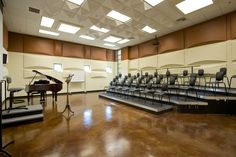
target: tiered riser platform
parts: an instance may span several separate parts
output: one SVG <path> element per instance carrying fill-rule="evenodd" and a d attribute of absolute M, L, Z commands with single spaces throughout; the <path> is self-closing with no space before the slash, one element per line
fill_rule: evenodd
<path fill-rule="evenodd" d="M 112 90 L 108 90 L 104 93 L 100 94 L 101 97 L 105 97 L 114 100 L 122 102 L 128 104 L 127 101 L 135 98 L 136 99 L 140 100 L 140 102 L 144 102 L 141 108 L 145 108 L 146 105 L 145 100 L 153 103 L 154 104 L 170 105 L 175 108 L 178 112 L 191 113 L 201 113 L 224 114 L 236 114 L 236 100 L 236 89 L 231 89 L 225 93 L 224 88 L 220 88 L 213 91 L 213 89 L 209 88 L 204 89 L 204 87 L 195 87 L 195 90 L 191 90 L 189 90 L 187 94 L 185 90 L 189 87 L 183 86 L 173 86 L 168 88 L 168 93 L 164 95 L 163 99 L 159 101 L 159 98 L 155 96 L 153 97 L 151 93 L 146 95 L 141 93 L 136 92 L 134 95 L 129 92 L 125 92 L 121 90 L 120 91 Z M 197 91 L 197 96 L 196 94 L 196 90 Z"/>

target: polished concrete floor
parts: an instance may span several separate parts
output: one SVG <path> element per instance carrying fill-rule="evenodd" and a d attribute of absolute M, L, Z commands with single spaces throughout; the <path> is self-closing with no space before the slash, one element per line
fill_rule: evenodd
<path fill-rule="evenodd" d="M 211 115 L 181 114 L 173 111 L 159 115 L 155 115 L 144 111 L 104 99 L 98 98 L 98 93 L 91 93 L 89 94 L 75 94 L 70 97 L 70 102 L 72 109 L 75 113 L 72 117 L 68 118 L 67 114 L 62 115 L 59 111 L 62 111 L 66 103 L 66 96 L 59 96 L 57 104 L 53 104 L 51 98 L 48 98 L 45 107 L 45 116 L 44 121 L 5 129 L 3 131 L 4 135 L 3 140 L 6 142 L 14 139 L 15 143 L 6 148 L 14 157 L 173 157 L 236 157 L 236 116 L 222 115 Z M 34 104 L 37 104 L 38 99 L 34 99 Z"/>

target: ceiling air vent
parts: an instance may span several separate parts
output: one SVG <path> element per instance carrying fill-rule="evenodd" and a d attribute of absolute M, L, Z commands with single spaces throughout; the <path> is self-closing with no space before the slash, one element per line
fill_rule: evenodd
<path fill-rule="evenodd" d="M 40 10 L 32 7 L 29 7 L 29 12 L 32 12 L 38 14 L 40 13 Z"/>
<path fill-rule="evenodd" d="M 178 22 L 182 22 L 186 20 L 186 18 L 184 17 L 182 17 L 176 20 Z"/>

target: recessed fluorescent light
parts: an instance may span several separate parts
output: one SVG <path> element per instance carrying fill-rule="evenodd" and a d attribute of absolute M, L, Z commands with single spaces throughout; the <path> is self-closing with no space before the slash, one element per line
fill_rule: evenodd
<path fill-rule="evenodd" d="M 96 38 L 85 35 L 80 35 L 79 37 L 84 39 L 91 40 L 96 40 L 94 39 Z"/>
<path fill-rule="evenodd" d="M 121 40 L 122 38 L 117 37 L 113 36 L 109 36 L 103 40 L 109 42 L 114 43 Z"/>
<path fill-rule="evenodd" d="M 80 30 L 80 28 L 76 26 L 74 26 L 67 24 L 62 23 L 59 27 L 58 30 L 64 32 L 74 34 L 79 30 Z"/>
<path fill-rule="evenodd" d="M 165 0 L 145 0 L 145 2 L 146 2 L 152 6 L 154 7 L 155 6 Z"/>
<path fill-rule="evenodd" d="M 104 43 L 105 47 L 106 46 L 114 47 L 115 45 L 107 43 Z"/>
<path fill-rule="evenodd" d="M 123 44 L 129 42 L 131 40 L 127 39 L 124 39 L 118 42 L 119 44 Z"/>
<path fill-rule="evenodd" d="M 55 20 L 51 18 L 45 17 L 43 16 L 41 20 L 41 24 L 39 25 L 51 28 Z"/>
<path fill-rule="evenodd" d="M 153 33 L 157 31 L 157 30 L 152 28 L 148 26 L 144 26 L 146 27 L 142 28 L 142 30 L 148 33 Z"/>
<path fill-rule="evenodd" d="M 83 0 L 68 0 L 68 1 L 78 5 L 80 5 L 85 1 Z"/>
<path fill-rule="evenodd" d="M 111 30 L 109 30 L 105 28 L 100 28 L 94 25 L 90 27 L 90 29 L 101 32 L 106 33 L 110 31 Z"/>
<path fill-rule="evenodd" d="M 176 7 L 180 10 L 185 14 L 187 14 L 200 9 L 210 5 L 214 3 L 213 2 L 212 0 L 185 0 L 182 2 L 177 4 Z"/>
<path fill-rule="evenodd" d="M 55 32 L 53 32 L 45 30 L 40 29 L 39 32 L 40 33 L 51 35 L 55 36 L 59 36 L 59 33 Z"/>
<path fill-rule="evenodd" d="M 127 16 L 116 11 L 113 10 L 109 12 L 106 16 L 110 17 L 114 19 L 122 22 L 126 22 L 130 20 L 131 18 Z"/>

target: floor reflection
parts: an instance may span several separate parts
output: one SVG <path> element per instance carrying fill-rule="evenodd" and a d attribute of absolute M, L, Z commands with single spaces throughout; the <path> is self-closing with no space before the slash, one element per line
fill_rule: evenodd
<path fill-rule="evenodd" d="M 105 112 L 106 120 L 109 121 L 112 119 L 112 107 L 110 106 L 106 106 L 105 108 Z"/>
<path fill-rule="evenodd" d="M 85 109 L 83 113 L 83 123 L 85 127 L 90 127 L 91 126 L 93 122 L 92 115 L 92 110 L 90 109 Z"/>

